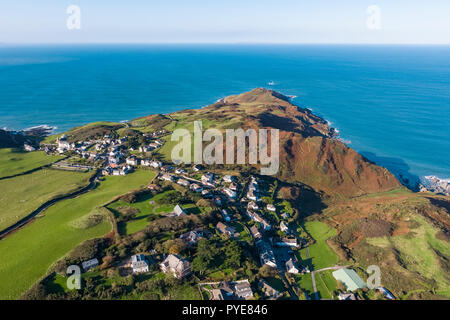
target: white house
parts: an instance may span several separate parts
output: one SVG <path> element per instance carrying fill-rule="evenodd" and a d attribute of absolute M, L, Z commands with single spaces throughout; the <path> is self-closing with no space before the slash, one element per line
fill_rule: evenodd
<path fill-rule="evenodd" d="M 280 230 L 286 233 L 289 231 L 289 228 L 287 223 L 283 221 L 281 221 L 280 224 Z"/>
<path fill-rule="evenodd" d="M 188 180 L 184 179 L 179 179 L 177 182 L 177 184 L 187 187 L 191 184 L 190 183 Z"/>
<path fill-rule="evenodd" d="M 282 238 L 281 241 L 276 242 L 276 243 L 278 246 L 291 247 L 298 247 L 297 239 L 295 238 Z"/>
<path fill-rule="evenodd" d="M 148 272 L 149 270 L 149 265 L 144 255 L 143 254 L 140 254 L 132 256 L 132 261 L 131 266 L 133 270 L 133 273 L 138 274 L 136 273 L 141 273 Z"/>
<path fill-rule="evenodd" d="M 33 146 L 26 144 L 24 144 L 24 150 L 28 152 L 34 151 L 36 150 Z"/>
<path fill-rule="evenodd" d="M 259 208 L 259 207 L 254 201 L 250 201 L 247 206 L 249 210 L 250 209 L 253 210 L 258 210 Z"/>
<path fill-rule="evenodd" d="M 138 161 L 136 157 L 129 157 L 127 158 L 126 159 L 126 163 L 127 165 L 131 165 L 135 166 L 138 165 Z"/>
<path fill-rule="evenodd" d="M 184 209 L 178 204 L 174 207 L 174 208 L 173 212 L 175 216 L 185 216 L 187 215 Z"/>
<path fill-rule="evenodd" d="M 235 181 L 235 177 L 230 175 L 226 175 L 223 177 L 223 181 L 229 183 L 231 183 Z"/>
<path fill-rule="evenodd" d="M 223 191 L 228 197 L 233 199 L 236 198 L 237 195 L 236 192 L 228 188 L 224 188 Z"/>
<path fill-rule="evenodd" d="M 194 183 L 190 185 L 190 189 L 195 192 L 202 192 L 203 188 L 198 185 L 199 184 Z"/>
<path fill-rule="evenodd" d="M 213 174 L 208 172 L 208 173 L 203 174 L 201 178 L 201 181 L 206 184 L 209 184 L 213 182 L 213 178 L 214 176 Z"/>
<path fill-rule="evenodd" d="M 162 162 L 158 161 L 151 161 L 150 166 L 152 166 L 154 168 L 158 168 L 162 166 Z"/>
<path fill-rule="evenodd" d="M 295 264 L 292 258 L 286 262 L 286 270 L 288 273 L 297 274 L 299 273 L 299 270 Z"/>
<path fill-rule="evenodd" d="M 167 181 L 171 181 L 170 182 L 174 181 L 174 177 L 170 174 L 164 174 L 158 178 L 161 180 Z"/>
<path fill-rule="evenodd" d="M 267 204 L 266 209 L 270 211 L 274 212 L 276 211 L 276 207 L 272 204 Z"/>

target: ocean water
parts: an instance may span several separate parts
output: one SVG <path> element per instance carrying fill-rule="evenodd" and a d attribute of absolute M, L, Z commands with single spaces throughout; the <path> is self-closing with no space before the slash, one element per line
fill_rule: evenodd
<path fill-rule="evenodd" d="M 338 129 L 343 140 L 371 160 L 409 179 L 415 179 L 427 175 L 435 175 L 441 178 L 450 178 L 450 46 L 360 46 L 310 45 L 119 45 L 14 46 L 2 45 L 0 49 L 0 127 L 21 129 L 44 124 L 56 127 L 58 132 L 90 122 L 103 120 L 120 121 L 155 113 L 167 113 L 187 108 L 195 108 L 210 104 L 223 97 L 261 87 L 271 88 L 287 95 L 295 95 L 294 103 L 311 109 Z"/>

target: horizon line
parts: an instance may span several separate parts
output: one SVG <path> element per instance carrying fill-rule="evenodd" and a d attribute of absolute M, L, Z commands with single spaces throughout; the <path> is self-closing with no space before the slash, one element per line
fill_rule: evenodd
<path fill-rule="evenodd" d="M 448 43 L 398 43 L 394 42 L 390 43 L 380 43 L 340 42 L 0 42 L 0 46 L 5 45 L 342 45 L 381 46 L 385 45 L 406 46 L 450 46 L 450 42 Z"/>

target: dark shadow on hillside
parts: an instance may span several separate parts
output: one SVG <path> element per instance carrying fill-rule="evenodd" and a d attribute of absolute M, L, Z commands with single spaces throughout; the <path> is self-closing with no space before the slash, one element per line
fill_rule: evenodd
<path fill-rule="evenodd" d="M 434 205 L 438 207 L 443 208 L 450 214 L 450 201 L 448 201 L 431 197 L 427 197 L 428 200 Z"/>
<path fill-rule="evenodd" d="M 371 162 L 386 168 L 397 177 L 400 182 L 407 187 L 414 191 L 418 191 L 418 183 L 420 182 L 420 178 L 416 175 L 410 172 L 410 168 L 408 164 L 402 159 L 398 158 L 377 156 L 377 155 L 371 152 L 360 152 L 361 155 Z"/>

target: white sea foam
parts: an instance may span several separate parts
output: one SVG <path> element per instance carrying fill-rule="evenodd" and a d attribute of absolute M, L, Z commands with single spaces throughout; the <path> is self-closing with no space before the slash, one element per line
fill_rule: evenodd
<path fill-rule="evenodd" d="M 450 179 L 446 178 L 440 178 L 436 176 L 432 175 L 428 175 L 430 176 L 425 176 L 421 178 L 421 191 L 431 191 L 437 193 L 442 193 L 448 195 L 450 195 Z"/>

